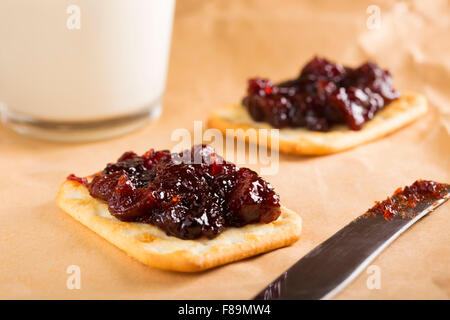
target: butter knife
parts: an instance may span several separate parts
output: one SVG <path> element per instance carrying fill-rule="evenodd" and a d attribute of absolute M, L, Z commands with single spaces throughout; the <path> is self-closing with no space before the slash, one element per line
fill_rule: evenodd
<path fill-rule="evenodd" d="M 447 194 L 440 200 L 424 200 L 409 210 L 403 216 L 397 215 L 388 220 L 382 215 L 369 216 L 365 214 L 357 218 L 307 254 L 289 269 L 271 283 L 252 299 L 259 300 L 282 299 L 330 299 L 338 293 L 360 274 L 382 251 L 412 225 L 444 203 L 449 199 L 450 186 L 446 185 Z M 413 218 L 405 218 L 405 215 Z"/>

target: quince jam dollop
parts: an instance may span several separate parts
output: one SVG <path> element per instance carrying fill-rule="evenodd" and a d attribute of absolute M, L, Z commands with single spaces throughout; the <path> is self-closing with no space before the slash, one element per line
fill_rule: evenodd
<path fill-rule="evenodd" d="M 253 120 L 267 122 L 274 127 L 278 128 L 291 127 L 303 127 L 315 131 L 328 131 L 334 124 L 345 124 L 352 130 L 360 130 L 365 123 L 373 118 L 377 112 L 399 96 L 398 92 L 393 88 L 391 75 L 389 71 L 380 69 L 374 62 L 368 62 L 356 68 L 345 67 L 320 57 L 315 57 L 302 69 L 300 75 L 295 79 L 276 84 L 267 79 L 255 78 L 249 80 L 247 96 L 243 99 L 243 103 Z"/>
<path fill-rule="evenodd" d="M 117 162 L 108 164 L 102 172 L 94 176 L 90 183 L 72 175 L 67 178 L 86 184 L 93 198 L 107 202 L 110 213 L 118 219 L 125 221 L 148 223 L 159 227 L 169 235 L 184 239 L 193 239 L 201 237 L 214 238 L 228 227 L 240 227 L 252 223 L 268 223 L 278 218 L 280 211 L 279 197 L 274 191 L 271 185 L 264 180 L 255 172 L 247 168 L 237 168 L 233 163 L 227 162 L 208 145 L 197 145 L 180 153 L 171 153 L 167 150 L 159 151 L 151 150 L 141 156 L 131 152 L 124 153 Z"/>
<path fill-rule="evenodd" d="M 416 215 L 413 210 L 416 206 L 424 201 L 436 201 L 448 197 L 450 189 L 450 185 L 437 183 L 437 182 L 425 180 L 417 180 L 412 185 L 397 189 L 392 196 L 381 202 L 376 202 L 374 207 L 368 210 L 364 216 L 383 216 L 385 220 L 389 221 L 390 220 L 397 216 L 404 218 L 412 218 Z"/>

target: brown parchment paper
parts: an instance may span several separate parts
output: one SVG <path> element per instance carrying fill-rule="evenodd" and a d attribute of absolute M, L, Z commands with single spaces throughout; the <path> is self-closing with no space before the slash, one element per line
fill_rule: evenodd
<path fill-rule="evenodd" d="M 0 126 L 0 298 L 151 299 L 250 298 L 298 259 L 372 205 L 374 200 L 382 200 L 397 188 L 411 183 L 419 177 L 450 183 L 450 46 L 449 39 L 450 7 L 448 1 L 302 1 L 180 0 L 177 4 L 167 88 L 162 118 L 144 128 L 120 138 L 85 144 L 61 144 L 38 141 L 20 136 Z M 143 152 L 150 148 L 171 148 L 175 143 L 169 137 L 175 128 L 193 129 L 193 120 L 205 120 L 211 109 L 240 100 L 245 91 L 247 78 L 260 75 L 279 80 L 296 75 L 303 64 L 316 53 L 350 65 L 356 65 L 370 58 L 393 72 L 396 86 L 401 90 L 414 90 L 427 95 L 431 108 L 427 116 L 408 127 L 383 139 L 340 154 L 321 157 L 300 157 L 281 155 L 279 173 L 266 178 L 274 185 L 284 204 L 302 215 L 304 225 L 303 238 L 293 246 L 198 274 L 183 274 L 152 269 L 136 261 L 74 220 L 56 207 L 54 198 L 60 183 L 70 173 L 85 175 L 95 172 L 127 150 Z M 365 284 L 369 276 L 365 271 L 335 298 L 342 299 L 450 298 L 450 205 L 446 205 L 415 225 L 392 244 L 373 263 L 381 269 L 381 290 L 369 290 Z M 381 30 L 370 30 L 366 27 L 367 7 L 374 4 L 381 8 Z M 68 290 L 66 286 L 68 265 L 78 265 L 81 269 L 81 290 Z"/>

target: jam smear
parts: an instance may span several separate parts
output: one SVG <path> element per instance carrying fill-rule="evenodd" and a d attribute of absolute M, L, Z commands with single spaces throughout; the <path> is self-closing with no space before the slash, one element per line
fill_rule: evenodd
<path fill-rule="evenodd" d="M 435 201 L 448 197 L 450 188 L 450 185 L 424 180 L 417 180 L 412 185 L 397 189 L 392 196 L 381 202 L 376 202 L 374 207 L 368 210 L 364 216 L 383 216 L 385 220 L 389 221 L 390 220 L 397 216 L 404 218 L 412 218 L 416 215 L 411 214 L 412 210 L 420 203 L 426 200 Z"/>
<path fill-rule="evenodd" d="M 329 131 L 334 124 L 345 124 L 352 130 L 360 130 L 366 122 L 372 119 L 374 115 L 392 101 L 399 97 L 399 93 L 393 88 L 391 75 L 388 70 L 383 70 L 372 62 L 368 62 L 356 68 L 345 67 L 339 64 L 331 62 L 321 57 L 316 57 L 304 66 L 298 78 L 275 84 L 268 79 L 254 78 L 248 81 L 247 96 L 243 99 L 243 103 L 253 120 L 267 122 L 276 128 L 295 127 L 303 127 L 315 131 Z"/>
<path fill-rule="evenodd" d="M 253 223 L 268 223 L 278 218 L 281 212 L 280 208 L 279 197 L 274 191 L 271 185 L 264 180 L 255 172 L 247 168 L 238 168 L 232 163 L 226 161 L 208 145 L 194 145 L 192 149 L 177 153 L 171 153 L 167 150 L 157 151 L 151 150 L 140 156 L 132 152 L 126 152 L 114 163 L 109 163 L 102 172 L 94 176 L 88 186 L 91 196 L 107 203 L 111 214 L 120 220 L 125 221 L 148 223 L 159 227 L 169 235 L 184 239 L 194 239 L 202 237 L 214 238 L 228 227 L 240 227 Z M 81 182 L 80 178 L 70 176 L 69 179 Z"/>

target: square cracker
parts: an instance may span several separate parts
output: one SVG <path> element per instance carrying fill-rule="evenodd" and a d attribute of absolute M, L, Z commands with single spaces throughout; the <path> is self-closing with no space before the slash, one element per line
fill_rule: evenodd
<path fill-rule="evenodd" d="M 253 224 L 238 228 L 229 228 L 213 239 L 184 240 L 167 235 L 159 228 L 149 224 L 133 222 L 122 222 L 111 215 L 108 210 L 107 204 L 91 197 L 87 188 L 79 182 L 66 180 L 61 186 L 56 199 L 59 207 L 84 225 L 144 264 L 161 269 L 189 272 L 200 271 L 249 257 L 294 243 L 299 239 L 301 231 L 301 217 L 289 209 L 282 207 L 280 218 L 268 224 Z"/>
<path fill-rule="evenodd" d="M 345 125 L 334 126 L 329 132 L 320 132 L 308 130 L 304 128 L 284 128 L 279 130 L 279 150 L 286 153 L 304 155 L 323 155 L 343 151 L 382 137 L 412 122 L 427 112 L 427 102 L 424 96 L 412 93 L 407 93 L 400 98 L 392 102 L 382 110 L 377 113 L 374 118 L 366 123 L 360 131 L 349 130 Z M 227 129 L 235 129 L 234 133 L 237 138 L 269 147 L 272 145 L 269 130 L 256 130 L 256 135 L 246 134 L 246 129 L 274 129 L 269 123 L 253 121 L 243 105 L 232 105 L 217 110 L 208 118 L 208 127 L 219 129 L 225 135 Z"/>

